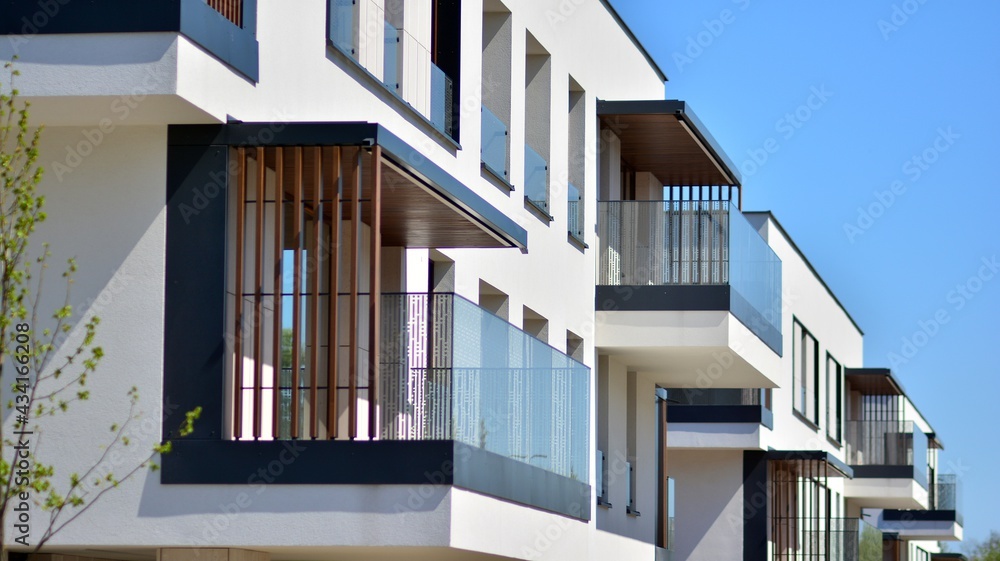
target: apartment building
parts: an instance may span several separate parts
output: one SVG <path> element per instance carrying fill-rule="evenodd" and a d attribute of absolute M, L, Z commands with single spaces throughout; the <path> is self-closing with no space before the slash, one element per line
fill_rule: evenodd
<path fill-rule="evenodd" d="M 692 560 L 723 558 L 753 560 L 833 559 L 902 561 L 954 558 L 941 554 L 937 542 L 962 540 L 962 521 L 957 476 L 938 469 L 942 441 L 909 398 L 896 377 L 886 368 L 863 368 L 863 333 L 772 213 L 748 212 L 744 216 L 781 262 L 782 354 L 775 388 L 725 389 L 717 386 L 667 389 L 669 474 L 677 483 L 676 556 Z"/>
<path fill-rule="evenodd" d="M 869 533 L 910 559 L 934 540 L 960 538 L 961 520 L 935 462 L 941 443 L 888 371 L 862 369 L 862 334 L 771 215 L 743 212 L 740 174 L 685 101 L 664 100 L 665 76 L 608 3 L 512 0 L 107 0 L 98 2 L 12 2 L 0 15 L 0 58 L 18 57 L 20 95 L 32 103 L 32 122 L 45 125 L 42 153 L 50 218 L 37 235 L 53 242 L 54 259 L 76 255 L 82 265 L 71 297 L 81 315 L 99 315 L 105 359 L 92 383 L 97 400 L 43 422 L 50 461 L 65 474 L 99 461 L 107 428 L 127 414 L 126 390 L 138 387 L 142 419 L 113 467 L 127 466 L 163 439 L 174 441 L 158 472 L 143 472 L 103 499 L 48 543 L 45 552 L 97 559 L 414 559 L 855 559 Z M 192 435 L 174 438 L 185 411 L 204 409 Z"/>

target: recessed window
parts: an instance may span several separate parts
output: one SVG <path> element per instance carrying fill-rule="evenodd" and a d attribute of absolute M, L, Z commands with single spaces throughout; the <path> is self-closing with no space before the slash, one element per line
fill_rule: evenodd
<path fill-rule="evenodd" d="M 484 2 L 482 60 L 482 105 L 481 158 L 483 168 L 489 173 L 504 181 L 509 182 L 509 152 L 511 113 L 512 15 L 500 2 Z"/>
<path fill-rule="evenodd" d="M 828 437 L 840 443 L 842 436 L 843 401 L 842 390 L 842 366 L 828 353 L 826 359 L 826 423 Z"/>
<path fill-rule="evenodd" d="M 526 202 L 547 217 L 550 213 L 549 174 L 551 128 L 551 94 L 552 76 L 550 55 L 529 32 L 526 39 L 525 84 L 525 134 L 524 157 L 524 186 Z"/>
<path fill-rule="evenodd" d="M 585 191 L 586 155 L 585 133 L 586 127 L 586 95 L 581 86 L 570 77 L 569 100 L 568 159 L 567 182 L 567 224 L 568 234 L 580 242 L 584 242 L 585 209 L 584 207 Z"/>
<path fill-rule="evenodd" d="M 818 408 L 819 364 L 819 348 L 817 340 L 796 318 L 793 322 L 793 400 L 794 410 L 815 425 L 819 424 Z"/>

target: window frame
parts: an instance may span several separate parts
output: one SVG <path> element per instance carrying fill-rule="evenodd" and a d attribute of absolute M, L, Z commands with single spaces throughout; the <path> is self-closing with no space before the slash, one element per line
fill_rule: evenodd
<path fill-rule="evenodd" d="M 819 362 L 820 352 L 819 342 L 797 317 L 793 317 L 792 340 L 792 406 L 794 414 L 811 425 L 816 430 L 819 426 L 819 402 L 820 366 Z M 812 373 L 812 396 L 809 395 L 810 388 L 807 380 L 808 369 L 803 356 L 801 371 L 799 367 L 800 353 L 804 353 L 804 346 L 808 340 L 812 340 L 813 350 Z M 802 397 L 802 410 L 799 406 L 801 385 L 800 378 L 807 382 L 804 389 L 805 393 Z M 810 400 L 812 404 L 812 411 L 808 410 Z"/>
<path fill-rule="evenodd" d="M 832 353 L 826 352 L 826 432 L 828 438 L 839 446 L 843 440 L 843 400 L 844 372 L 843 365 L 833 357 Z M 834 403 L 831 390 L 834 389 L 831 383 L 831 363 L 836 365 L 835 396 L 836 401 Z M 831 418 L 834 410 L 836 413 L 835 417 Z M 831 408 L 831 404 L 835 404 L 835 408 Z"/>

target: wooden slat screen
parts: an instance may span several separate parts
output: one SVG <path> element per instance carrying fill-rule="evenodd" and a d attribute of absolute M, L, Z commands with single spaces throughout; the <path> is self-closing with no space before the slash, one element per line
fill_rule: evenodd
<path fill-rule="evenodd" d="M 239 27 L 243 27 L 243 0 L 206 0 L 209 5 L 229 20 Z"/>
<path fill-rule="evenodd" d="M 378 149 L 309 146 L 301 147 L 234 148 L 230 155 L 238 161 L 231 182 L 232 224 L 230 234 L 230 319 L 232 323 L 229 368 L 233 385 L 231 409 L 232 437 L 237 440 L 375 438 L 379 433 L 376 403 L 378 374 L 381 250 L 380 170 Z M 369 370 L 359 376 L 359 368 Z"/>

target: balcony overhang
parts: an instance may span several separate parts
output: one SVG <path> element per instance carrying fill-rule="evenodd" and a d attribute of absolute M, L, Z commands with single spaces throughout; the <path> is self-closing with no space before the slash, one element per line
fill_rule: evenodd
<path fill-rule="evenodd" d="M 359 147 L 365 149 L 380 145 L 382 157 L 379 163 L 382 183 L 382 239 L 385 246 L 420 248 L 478 248 L 505 247 L 527 249 L 527 231 L 418 151 L 379 124 L 369 123 L 240 123 L 223 125 L 176 125 L 169 128 L 169 144 L 176 146 L 260 146 Z M 369 159 L 362 171 L 362 214 L 366 216 L 374 176 Z M 303 164 L 303 175 L 308 178 L 316 176 L 315 163 L 307 149 Z M 286 168 L 295 164 L 288 160 Z"/>
<path fill-rule="evenodd" d="M 684 101 L 674 100 L 639 100 L 635 101 L 598 101 L 598 114 L 603 124 L 617 135 L 621 141 L 621 156 L 634 170 L 652 172 L 664 186 L 741 186 L 742 179 L 738 170 Z"/>
<path fill-rule="evenodd" d="M 857 507 L 864 508 L 927 509 L 929 493 L 912 475 L 912 466 L 853 466 L 854 478 L 845 482 L 844 497 Z M 890 468 L 900 470 L 910 467 L 910 474 L 887 472 L 880 475 L 871 468 Z"/>
<path fill-rule="evenodd" d="M 99 2 L 59 2 L 51 12 L 35 2 L 0 1 L 0 34 L 9 36 L 9 43 L 17 53 L 21 44 L 27 44 L 35 35 L 68 35 L 126 33 L 130 34 L 168 32 L 181 34 L 252 82 L 257 82 L 259 74 L 259 49 L 256 37 L 256 0 L 244 0 L 242 26 L 237 26 L 203 0 L 145 0 L 139 3 L 132 0 L 103 0 Z M 32 51 L 23 58 L 26 62 L 36 62 Z"/>
<path fill-rule="evenodd" d="M 823 473 L 813 473 L 812 476 L 835 477 L 842 477 L 850 479 L 853 475 L 852 468 L 828 452 L 816 450 L 768 450 L 763 457 L 769 461 L 779 462 L 808 470 L 811 464 L 818 462 L 823 466 Z"/>
<path fill-rule="evenodd" d="M 884 531 L 896 533 L 900 538 L 910 540 L 962 541 L 964 532 L 961 519 L 956 510 L 913 510 L 888 509 L 881 511 L 878 520 L 878 528 Z"/>
<path fill-rule="evenodd" d="M 852 390 L 859 391 L 864 395 L 905 396 L 905 389 L 888 368 L 845 368 L 845 379 L 851 386 Z"/>
<path fill-rule="evenodd" d="M 679 388 L 776 388 L 781 367 L 781 357 L 729 311 L 655 311 L 599 309 L 596 314 L 596 344 L 600 353 L 615 356 L 631 370 L 642 373 L 661 386 Z"/>

